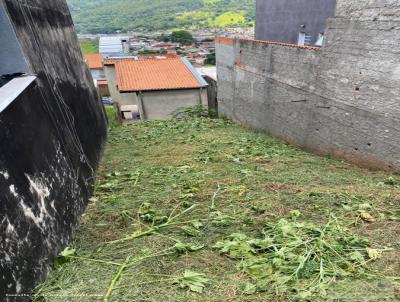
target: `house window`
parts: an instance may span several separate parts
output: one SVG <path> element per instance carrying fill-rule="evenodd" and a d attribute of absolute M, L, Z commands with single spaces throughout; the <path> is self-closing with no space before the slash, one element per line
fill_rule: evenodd
<path fill-rule="evenodd" d="M 308 34 L 304 32 L 300 32 L 299 35 L 298 41 L 298 45 L 303 46 L 308 45 L 312 45 L 312 35 Z"/>
<path fill-rule="evenodd" d="M 305 40 L 304 44 L 307 45 L 312 45 L 312 35 L 306 34 L 305 35 Z"/>

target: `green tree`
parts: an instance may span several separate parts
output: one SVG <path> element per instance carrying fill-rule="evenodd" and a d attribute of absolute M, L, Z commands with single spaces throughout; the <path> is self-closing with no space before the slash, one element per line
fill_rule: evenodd
<path fill-rule="evenodd" d="M 255 19 L 255 0 L 249 0 L 138 0 L 67 0 L 74 20 L 76 30 L 81 33 L 107 33 L 112 34 L 119 30 L 124 32 L 132 30 L 138 32 L 157 32 L 170 31 L 176 29 L 183 29 L 188 30 L 203 29 L 236 25 L 242 26 L 243 20 L 241 16 L 245 17 L 244 23 L 247 25 Z"/>
<path fill-rule="evenodd" d="M 216 54 L 214 53 L 210 53 L 212 54 L 207 55 L 207 57 L 204 63 L 204 64 L 209 65 L 216 65 Z"/>
<path fill-rule="evenodd" d="M 171 39 L 169 35 L 162 34 L 161 37 L 163 42 L 170 42 Z"/>
<path fill-rule="evenodd" d="M 193 43 L 193 37 L 191 33 L 185 30 L 178 30 L 173 32 L 172 31 L 171 40 L 173 42 L 180 43 L 182 44 L 189 45 Z"/>

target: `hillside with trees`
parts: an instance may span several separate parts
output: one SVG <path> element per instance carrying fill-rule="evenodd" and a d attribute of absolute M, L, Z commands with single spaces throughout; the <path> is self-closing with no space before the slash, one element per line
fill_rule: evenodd
<path fill-rule="evenodd" d="M 253 24 L 255 15 L 255 0 L 141 0 L 67 0 L 69 4 L 74 20 L 77 31 L 81 33 L 113 33 L 117 31 L 128 31 L 151 32 L 164 31 L 176 29 L 186 29 L 193 30 L 207 28 L 217 28 L 243 26 L 248 26 Z"/>

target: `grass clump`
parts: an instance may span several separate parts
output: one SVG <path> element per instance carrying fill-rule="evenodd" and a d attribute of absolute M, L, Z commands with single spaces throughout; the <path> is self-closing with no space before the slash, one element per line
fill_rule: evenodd
<path fill-rule="evenodd" d="M 202 105 L 194 105 L 196 106 L 188 107 L 184 107 L 180 108 L 173 113 L 172 115 L 174 119 L 185 119 L 202 118 L 206 118 L 215 116 L 215 112 L 207 107 Z"/>
<path fill-rule="evenodd" d="M 115 108 L 111 106 L 104 106 L 104 108 L 106 115 L 108 121 L 109 129 L 117 129 L 119 128 L 119 124 L 118 119 Z"/>

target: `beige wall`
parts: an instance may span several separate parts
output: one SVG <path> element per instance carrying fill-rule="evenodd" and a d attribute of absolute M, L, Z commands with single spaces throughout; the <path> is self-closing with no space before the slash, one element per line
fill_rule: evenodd
<path fill-rule="evenodd" d="M 111 98 L 121 106 L 122 105 L 138 105 L 138 102 L 135 93 L 130 93 L 128 94 L 124 93 L 120 93 L 117 89 L 117 82 L 116 77 L 115 66 L 113 65 L 109 65 L 111 66 L 105 66 L 104 68 L 104 72 L 106 77 L 108 81 Z"/>
<path fill-rule="evenodd" d="M 108 82 L 110 93 L 111 97 L 116 101 L 117 101 L 117 94 L 118 92 L 116 88 L 116 84 L 115 67 L 113 66 L 104 66 L 104 71 L 106 78 Z"/>
<path fill-rule="evenodd" d="M 208 102 L 206 89 L 192 89 L 188 90 L 157 91 L 151 92 L 143 92 L 141 96 L 143 106 L 142 108 L 139 100 L 139 107 L 144 115 L 144 120 L 166 120 L 172 118 L 172 113 L 178 109 L 184 107 L 189 107 L 200 104 L 207 106 Z M 133 96 L 135 94 L 128 94 Z"/>

